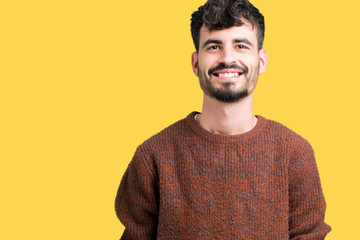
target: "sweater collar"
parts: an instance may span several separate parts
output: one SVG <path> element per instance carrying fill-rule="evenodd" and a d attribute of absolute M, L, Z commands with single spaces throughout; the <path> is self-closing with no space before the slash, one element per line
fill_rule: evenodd
<path fill-rule="evenodd" d="M 249 141 L 253 139 L 257 136 L 265 129 L 267 124 L 267 120 L 263 117 L 258 115 L 254 115 L 257 117 L 257 122 L 254 128 L 247 132 L 240 134 L 227 136 L 223 135 L 217 134 L 212 133 L 202 128 L 198 121 L 195 120 L 195 115 L 200 113 L 195 111 L 194 111 L 187 116 L 185 120 L 186 122 L 190 127 L 197 135 L 210 141 L 217 142 L 230 142 Z"/>

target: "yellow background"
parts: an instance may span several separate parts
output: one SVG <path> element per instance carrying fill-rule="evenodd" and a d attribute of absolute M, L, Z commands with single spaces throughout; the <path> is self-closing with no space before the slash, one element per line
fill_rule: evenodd
<path fill-rule="evenodd" d="M 197 80 L 191 71 L 190 56 L 194 49 L 190 34 L 190 14 L 205 1 L 192 0 L 172 1 L 166 0 L 142 1 L 44 1 L 2 1 L 0 5 L 0 111 L 1 115 L 0 172 L 1 191 L 0 206 L 0 239 L 119 239 L 123 229 L 114 212 L 114 198 L 122 176 L 137 146 L 152 135 L 195 110 L 201 110 L 202 93 Z M 264 48 L 268 51 L 269 63 L 267 72 L 261 76 L 255 94 L 254 108 L 256 113 L 280 122 L 302 135 L 313 145 L 327 202 L 326 222 L 334 228 L 327 239 L 354 239 L 358 236 L 359 202 L 359 136 L 359 44 L 358 25 L 359 1 L 311 0 L 294 1 L 282 0 L 254 0 L 253 2 L 265 16 L 266 32 Z"/>

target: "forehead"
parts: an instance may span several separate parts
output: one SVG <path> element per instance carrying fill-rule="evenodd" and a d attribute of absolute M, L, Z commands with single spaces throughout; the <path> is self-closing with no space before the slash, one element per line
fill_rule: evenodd
<path fill-rule="evenodd" d="M 245 38 L 249 41 L 255 46 L 257 47 L 257 37 L 257 30 L 255 26 L 254 28 L 254 25 L 247 21 L 243 21 L 243 25 L 239 26 L 234 26 L 229 28 L 218 30 L 211 30 L 210 32 L 209 28 L 204 25 L 200 28 L 199 44 L 200 46 L 206 41 L 210 39 L 219 40 L 224 43 L 228 41 L 232 42 L 235 39 L 241 39 Z"/>

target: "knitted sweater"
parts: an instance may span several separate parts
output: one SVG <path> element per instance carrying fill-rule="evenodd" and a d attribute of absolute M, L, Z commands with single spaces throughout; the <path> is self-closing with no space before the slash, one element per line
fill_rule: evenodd
<path fill-rule="evenodd" d="M 121 239 L 149 240 L 156 239 L 178 240 L 211 239 L 257 239 L 261 240 L 272 239 L 276 240 L 285 239 L 323 239 L 331 229 L 324 221 L 325 204 L 313 151 L 308 142 L 298 135 L 280 124 L 259 116 L 256 126 L 250 131 L 239 135 L 226 136 L 213 134 L 203 129 L 194 118 L 194 112 L 152 137 L 139 146 L 123 177 L 117 194 L 115 207 L 118 217 L 126 228 Z"/>

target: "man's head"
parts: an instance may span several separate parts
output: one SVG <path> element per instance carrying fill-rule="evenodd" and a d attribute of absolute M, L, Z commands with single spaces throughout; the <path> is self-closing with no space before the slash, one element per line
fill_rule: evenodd
<path fill-rule="evenodd" d="M 247 0 L 210 0 L 192 15 L 192 32 L 196 49 L 192 56 L 192 64 L 195 75 L 199 77 L 201 87 L 205 95 L 223 102 L 231 103 L 236 102 L 250 95 L 254 90 L 258 79 L 258 75 L 265 72 L 267 64 L 267 56 L 266 52 L 262 47 L 264 35 L 264 22 L 263 17 L 256 8 L 251 5 Z"/>
<path fill-rule="evenodd" d="M 257 31 L 258 43 L 258 49 L 260 50 L 263 46 L 265 27 L 264 22 L 264 18 L 257 8 L 252 5 L 248 0 L 208 0 L 205 4 L 192 14 L 191 23 L 191 32 L 194 44 L 197 52 L 199 48 L 200 29 L 204 24 L 210 31 L 215 30 L 220 30 L 229 28 L 235 26 L 241 26 L 245 20 L 253 25 Z"/>

